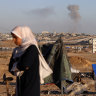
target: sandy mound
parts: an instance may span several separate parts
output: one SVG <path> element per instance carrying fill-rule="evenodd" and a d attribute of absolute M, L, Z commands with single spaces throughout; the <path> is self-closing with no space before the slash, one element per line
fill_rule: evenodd
<path fill-rule="evenodd" d="M 92 62 L 82 57 L 76 56 L 72 56 L 70 57 L 69 58 L 70 64 L 74 67 L 78 69 L 82 69 L 80 68 L 85 69 L 91 69 L 92 71 Z"/>

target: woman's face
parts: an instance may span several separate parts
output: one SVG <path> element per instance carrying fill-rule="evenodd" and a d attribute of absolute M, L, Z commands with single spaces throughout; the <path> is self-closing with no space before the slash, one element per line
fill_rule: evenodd
<path fill-rule="evenodd" d="M 18 37 L 14 34 L 12 33 L 13 40 L 16 45 L 20 46 L 22 43 L 22 39 Z"/>

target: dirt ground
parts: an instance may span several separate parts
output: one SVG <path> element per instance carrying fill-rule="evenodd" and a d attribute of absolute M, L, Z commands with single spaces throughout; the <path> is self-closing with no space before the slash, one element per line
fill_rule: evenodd
<path fill-rule="evenodd" d="M 92 71 L 92 64 L 96 64 L 96 54 L 90 53 L 69 53 L 67 54 L 70 62 L 73 67 L 81 71 L 82 72 L 87 72 Z"/>
<path fill-rule="evenodd" d="M 69 61 L 73 68 L 80 70 L 80 72 L 92 72 L 92 64 L 96 64 L 96 54 L 86 52 L 80 53 L 70 53 L 72 52 L 68 53 L 67 54 Z M 5 73 L 7 77 L 13 77 L 14 79 L 11 83 L 12 87 L 11 85 L 12 89 L 14 89 L 15 83 L 15 77 L 11 75 L 8 71 L 8 66 L 12 52 L 13 51 L 0 51 L 0 96 L 7 96 L 6 93 L 6 87 L 3 81 L 3 77 L 4 73 Z M 52 85 L 41 85 L 41 96 L 60 96 L 60 94 L 58 93 L 55 94 L 55 93 L 51 95 L 49 93 L 49 95 L 45 93 L 48 93 L 48 90 L 53 90 L 57 92 L 57 91 L 60 92 L 60 89 L 56 86 L 54 84 Z M 96 91 L 94 85 L 90 85 L 89 87 L 88 85 L 88 93 L 81 94 L 78 96 L 94 96 L 96 95 Z M 89 78 L 83 78 L 82 81 L 84 84 L 88 84 L 88 82 L 92 82 L 93 80 Z M 63 95 L 65 96 L 69 96 L 68 93 L 67 95 Z"/>

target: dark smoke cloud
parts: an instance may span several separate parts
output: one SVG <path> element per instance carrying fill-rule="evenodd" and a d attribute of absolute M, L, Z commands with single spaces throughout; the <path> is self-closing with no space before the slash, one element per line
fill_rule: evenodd
<path fill-rule="evenodd" d="M 45 17 L 46 18 L 47 17 L 55 14 L 54 8 L 52 7 L 47 7 L 45 8 L 40 8 L 32 10 L 31 10 L 27 13 L 37 16 Z"/>
<path fill-rule="evenodd" d="M 78 11 L 79 10 L 79 6 L 77 5 L 70 5 L 67 7 L 70 12 L 69 15 L 71 18 L 72 19 L 77 22 L 79 21 L 81 17 Z"/>

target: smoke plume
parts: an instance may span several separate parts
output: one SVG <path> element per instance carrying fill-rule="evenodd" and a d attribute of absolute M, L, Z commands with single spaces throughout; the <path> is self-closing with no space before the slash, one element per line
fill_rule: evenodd
<path fill-rule="evenodd" d="M 69 15 L 73 21 L 74 20 L 76 22 L 78 22 L 79 21 L 81 17 L 78 11 L 79 10 L 79 6 L 77 5 L 70 5 L 67 7 L 70 12 Z"/>

